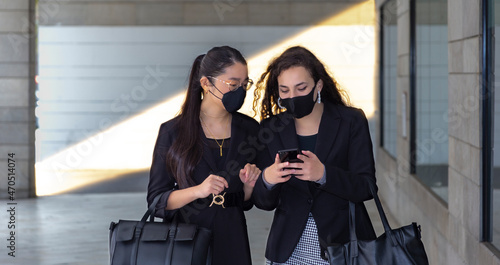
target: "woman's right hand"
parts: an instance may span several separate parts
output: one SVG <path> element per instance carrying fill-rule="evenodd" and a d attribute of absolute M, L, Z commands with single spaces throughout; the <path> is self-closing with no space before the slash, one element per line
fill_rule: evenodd
<path fill-rule="evenodd" d="M 291 177 L 290 173 L 291 174 L 295 173 L 295 169 L 283 169 L 289 165 L 289 162 L 285 162 L 281 163 L 280 159 L 278 154 L 276 154 L 274 164 L 273 164 L 265 169 L 263 175 L 265 181 L 270 184 L 273 185 L 280 183 L 281 183 L 288 181 Z"/>
<path fill-rule="evenodd" d="M 211 174 L 200 184 L 197 186 L 197 197 L 200 198 L 205 198 L 211 195 L 212 194 L 217 194 L 217 195 L 222 192 L 225 188 L 228 188 L 228 182 L 223 177 Z"/>

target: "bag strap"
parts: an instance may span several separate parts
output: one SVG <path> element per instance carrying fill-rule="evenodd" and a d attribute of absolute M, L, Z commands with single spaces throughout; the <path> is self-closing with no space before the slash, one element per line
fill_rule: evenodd
<path fill-rule="evenodd" d="M 358 255 L 358 248 L 356 231 L 355 226 L 356 228 L 355 215 L 355 203 L 349 201 L 349 223 L 350 239 L 351 245 L 350 243 L 351 251 L 350 249 L 351 257 L 357 257 Z"/>
<path fill-rule="evenodd" d="M 386 235 L 391 238 L 391 240 L 393 244 L 393 246 L 397 246 L 397 241 L 394 237 L 393 232 L 392 234 L 392 229 L 389 224 L 387 217 L 383 208 L 377 192 L 375 188 L 376 186 L 375 181 L 372 179 L 368 178 L 367 177 L 370 190 L 375 202 L 380 217 L 383 224 Z"/>
<path fill-rule="evenodd" d="M 168 239 L 168 243 L 167 252 L 165 258 L 165 265 L 172 265 L 172 260 L 174 244 L 176 234 L 178 225 L 178 217 L 177 213 L 175 213 L 170 226 L 169 230 Z"/>
<path fill-rule="evenodd" d="M 134 242 L 132 248 L 131 259 L 130 264 L 133 265 L 137 265 L 137 257 L 140 238 L 144 226 L 146 222 L 148 217 L 151 216 L 154 216 L 154 211 L 158 202 L 163 194 L 162 192 L 161 194 L 157 195 L 148 209 L 142 218 L 140 222 L 136 225 L 134 235 Z M 153 221 L 154 221 L 154 217 L 153 217 Z"/>
<path fill-rule="evenodd" d="M 142 218 L 140 222 L 142 225 L 141 227 L 143 227 L 148 217 L 152 216 L 154 218 L 154 214 L 156 211 L 156 206 L 159 201 L 161 197 L 164 193 L 161 193 L 156 196 L 148 209 Z M 154 219 L 151 220 L 150 218 L 150 221 L 154 221 Z"/>
<path fill-rule="evenodd" d="M 385 230 L 386 236 L 390 238 L 394 247 L 398 245 L 397 241 L 394 237 L 394 235 L 390 226 L 375 188 L 376 186 L 375 181 L 367 177 L 370 190 L 373 197 L 382 222 Z M 358 256 L 358 246 L 357 241 L 358 241 L 356 233 L 355 210 L 355 203 L 350 201 L 349 202 L 349 224 L 350 240 L 351 244 L 350 245 L 351 259 Z"/>

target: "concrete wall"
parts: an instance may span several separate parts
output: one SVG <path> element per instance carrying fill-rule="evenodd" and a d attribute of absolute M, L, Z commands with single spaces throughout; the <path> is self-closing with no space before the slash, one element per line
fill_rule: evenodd
<path fill-rule="evenodd" d="M 250 77 L 256 81 L 270 59 L 292 45 L 303 45 L 311 49 L 328 66 L 342 86 L 349 92 L 354 105 L 363 108 L 369 118 L 373 117 L 374 109 L 373 83 L 374 61 L 374 1 L 359 0 L 325 1 L 111 1 L 67 1 L 41 0 L 39 7 L 39 98 L 37 112 L 40 127 L 37 131 L 36 151 L 37 193 L 43 195 L 55 194 L 94 184 L 109 179 L 122 177 L 132 171 L 139 171 L 146 177 L 159 124 L 173 117 L 177 112 L 181 103 L 190 65 L 195 57 L 213 46 L 230 45 L 240 50 L 249 62 Z M 155 87 L 146 87 L 144 80 L 153 68 L 166 75 L 148 82 Z M 250 114 L 253 91 L 249 91 L 242 112 Z"/>
<path fill-rule="evenodd" d="M 323 19 L 331 16 L 333 10 L 340 12 L 366 0 L 317 0 L 313 1 L 295 0 L 272 0 L 268 1 L 256 0 L 155 0 L 148 1 L 128 0 L 88 0 L 78 1 L 40 0 L 40 9 L 52 10 L 54 15 L 40 21 L 42 25 L 96 25 L 100 26 L 109 25 L 301 25 L 318 23 Z M 362 21 L 369 21 L 371 17 L 363 16 L 363 12 L 356 15 L 355 19 Z M 335 24 L 343 24 L 342 19 L 329 22 Z"/>
<path fill-rule="evenodd" d="M 500 264 L 498 251 L 488 243 L 480 243 L 481 219 L 481 118 L 480 109 L 481 52 L 481 0 L 448 0 L 448 40 L 449 74 L 448 79 L 449 117 L 449 186 L 448 203 L 442 200 L 415 176 L 409 173 L 409 141 L 400 134 L 402 126 L 409 128 L 409 113 L 402 113 L 400 99 L 397 103 L 398 123 L 397 158 L 393 158 L 378 143 L 377 148 L 377 175 L 381 197 L 387 209 L 403 226 L 414 221 L 422 225 L 422 238 L 431 264 L 447 264 L 451 265 L 470 264 Z M 409 59 L 410 0 L 398 0 L 398 71 L 397 88 L 398 100 L 402 93 L 408 93 L 410 85 L 409 70 Z M 384 1 L 376 1 L 377 12 Z"/>
<path fill-rule="evenodd" d="M 33 25 L 34 11 L 33 1 L 25 0 L 0 0 L 0 173 L 0 198 L 7 198 L 14 194 L 8 194 L 8 186 L 15 189 L 14 198 L 34 196 L 34 153 L 34 133 L 36 124 L 34 112 L 35 104 L 35 89 L 34 78 L 36 67 L 36 57 L 34 53 L 35 34 Z M 9 168 L 15 172 L 15 183 L 8 181 Z M 8 165 L 8 154 L 14 154 L 13 158 L 15 162 Z"/>

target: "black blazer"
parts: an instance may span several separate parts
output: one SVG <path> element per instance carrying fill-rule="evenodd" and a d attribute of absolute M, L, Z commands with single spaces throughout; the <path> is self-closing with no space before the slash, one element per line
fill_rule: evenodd
<path fill-rule="evenodd" d="M 257 151 L 252 143 L 259 130 L 259 125 L 254 119 L 239 113 L 234 113 L 232 117 L 230 146 L 228 151 L 224 169 L 220 173 L 216 167 L 216 163 L 211 151 L 204 145 L 203 155 L 196 167 L 193 174 L 193 178 L 196 185 L 200 184 L 211 174 L 223 176 L 228 181 L 229 187 L 223 191 L 229 193 L 238 195 L 233 197 L 233 202 L 240 200 L 236 207 L 227 207 L 218 206 L 208 207 L 211 202 L 211 198 L 197 200 L 179 209 L 181 220 L 211 229 L 213 236 L 213 264 L 251 264 L 251 260 L 246 223 L 243 211 L 250 209 L 253 205 L 251 201 L 243 202 L 243 184 L 239 178 L 239 170 L 244 167 L 246 163 L 256 163 Z M 161 125 L 154 150 L 147 196 L 148 206 L 158 194 L 164 193 L 157 206 L 157 216 L 170 218 L 175 211 L 169 211 L 165 210 L 170 193 L 178 188 L 173 176 L 166 166 L 165 155 L 172 144 L 179 136 L 177 132 L 173 130 L 175 122 L 179 119 L 175 118 Z M 203 130 L 199 132 L 192 132 L 202 134 Z"/>
<path fill-rule="evenodd" d="M 356 226 L 358 238 L 363 239 L 374 239 L 376 235 L 363 202 L 372 198 L 366 177 L 375 179 L 375 171 L 372 147 L 367 120 L 362 110 L 333 104 L 325 102 L 317 139 L 315 150 L 311 150 L 325 166 L 326 174 L 326 183 L 321 185 L 311 182 L 302 181 L 293 177 L 288 182 L 274 186 L 270 191 L 266 188 L 261 176 L 257 181 L 253 194 L 255 206 L 265 210 L 275 210 L 274 218 L 268 239 L 266 251 L 266 258 L 272 261 L 281 263 L 286 261 L 292 253 L 302 234 L 310 212 L 314 217 L 316 223 L 321 244 L 323 249 L 325 243 L 344 243 L 349 240 L 348 215 L 348 201 L 356 202 Z M 263 139 L 267 144 L 267 166 L 274 162 L 274 158 L 278 150 L 293 148 L 298 148 L 298 141 L 293 118 L 285 112 L 265 120 L 261 122 L 261 130 L 272 136 Z"/>

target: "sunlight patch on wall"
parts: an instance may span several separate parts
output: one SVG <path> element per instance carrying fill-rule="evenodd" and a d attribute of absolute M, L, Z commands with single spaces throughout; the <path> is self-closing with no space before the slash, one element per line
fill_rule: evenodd
<path fill-rule="evenodd" d="M 328 18 L 319 23 L 321 25 L 373 25 L 375 21 L 375 0 L 368 0 L 352 6 L 340 13 L 334 16 Z"/>
<path fill-rule="evenodd" d="M 166 101 L 90 137 L 51 156 L 35 164 L 37 195 L 41 196 L 57 194 L 100 182 L 117 176 L 106 172 L 121 170 L 129 172 L 147 169 L 151 163 L 152 152 L 160 124 L 174 117 L 178 112 L 184 100 L 185 93 L 179 93 Z M 264 50 L 258 54 L 249 56 L 248 62 L 249 68 L 249 76 L 256 81 L 267 65 L 270 59 L 278 55 L 287 48 L 296 45 L 301 45 L 307 47 L 325 63 L 343 88 L 348 91 L 353 105 L 363 109 L 368 118 L 374 116 L 374 72 L 375 56 L 373 19 L 371 24 L 353 25 L 346 19 L 351 15 L 359 13 L 359 9 L 366 10 L 366 17 L 374 17 L 374 5 L 372 0 L 354 6 L 337 15 L 337 19 L 341 18 L 345 26 L 334 26 L 330 24 L 335 18 L 328 19 L 319 25 L 307 28 L 302 32 Z M 252 106 L 253 94 L 252 90 L 247 93 L 246 101 L 240 112 L 253 116 Z M 140 144 L 127 145 L 128 139 L 141 139 Z"/>
<path fill-rule="evenodd" d="M 174 117 L 179 110 L 184 99 L 185 93 L 180 93 L 165 102 L 93 136 L 54 155 L 36 164 L 36 178 L 37 196 L 51 195 L 60 193 L 100 182 L 116 175 L 115 169 L 133 171 L 138 171 L 148 167 L 151 162 L 152 152 L 160 124 L 164 122 L 166 117 Z M 143 139 L 142 144 L 132 147 L 127 144 L 131 137 L 139 137 Z M 142 129 L 137 133 L 138 128 Z"/>

